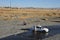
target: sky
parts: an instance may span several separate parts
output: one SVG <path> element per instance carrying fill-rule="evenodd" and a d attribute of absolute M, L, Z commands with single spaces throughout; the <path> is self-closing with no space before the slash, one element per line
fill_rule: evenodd
<path fill-rule="evenodd" d="M 7 6 L 16 7 L 32 7 L 45 8 L 60 8 L 60 0 L 0 0 L 0 6 L 3 7 Z M 11 4 L 11 5 L 10 6 L 10 4 Z"/>

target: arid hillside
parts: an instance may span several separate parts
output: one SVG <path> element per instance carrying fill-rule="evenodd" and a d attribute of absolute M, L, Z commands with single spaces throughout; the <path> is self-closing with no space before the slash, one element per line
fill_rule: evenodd
<path fill-rule="evenodd" d="M 44 17 L 60 17 L 60 9 L 48 9 L 38 8 L 40 9 L 36 8 L 0 8 L 0 20 L 5 20 L 18 19 L 24 19 L 28 18 L 41 17 L 41 18 Z"/>

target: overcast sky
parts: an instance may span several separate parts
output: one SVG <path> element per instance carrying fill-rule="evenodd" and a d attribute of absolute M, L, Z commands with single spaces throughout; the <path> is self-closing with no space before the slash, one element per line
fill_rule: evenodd
<path fill-rule="evenodd" d="M 10 1 L 11 3 L 11 7 L 33 7 L 46 8 L 60 8 L 60 0 L 0 0 L 0 6 L 3 6 L 1 7 L 6 6 L 10 6 Z"/>

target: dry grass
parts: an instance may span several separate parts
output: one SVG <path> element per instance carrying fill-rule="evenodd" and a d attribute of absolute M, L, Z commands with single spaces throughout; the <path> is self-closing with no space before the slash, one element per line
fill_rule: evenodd
<path fill-rule="evenodd" d="M 14 9 L 10 8 L 12 9 L 8 8 L 0 8 L 0 21 L 2 19 L 6 20 L 17 19 L 23 19 L 36 17 L 60 17 L 60 10 L 56 9 L 51 10 L 53 9 L 31 9 L 33 8 L 29 9 L 22 9 L 24 8 L 18 9 Z"/>

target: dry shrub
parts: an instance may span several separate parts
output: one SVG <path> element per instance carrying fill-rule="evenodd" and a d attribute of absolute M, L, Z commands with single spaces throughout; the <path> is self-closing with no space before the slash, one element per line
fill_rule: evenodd
<path fill-rule="evenodd" d="M 51 14 L 49 13 L 47 13 L 46 16 L 51 16 Z"/>

